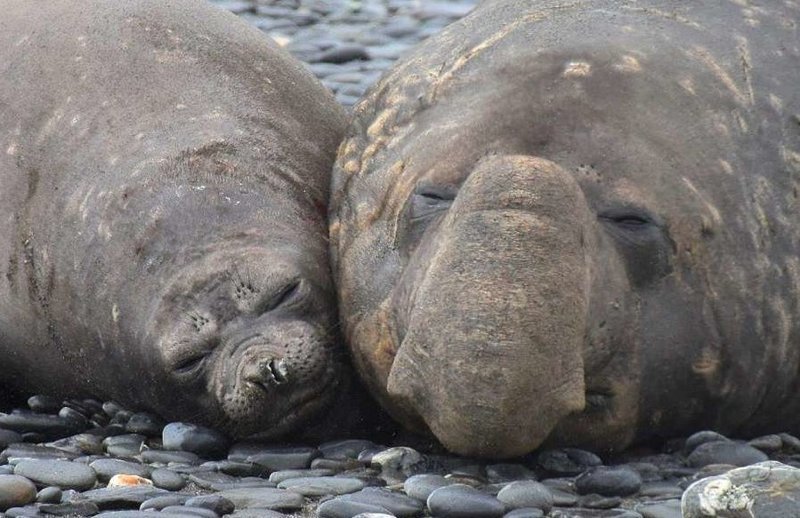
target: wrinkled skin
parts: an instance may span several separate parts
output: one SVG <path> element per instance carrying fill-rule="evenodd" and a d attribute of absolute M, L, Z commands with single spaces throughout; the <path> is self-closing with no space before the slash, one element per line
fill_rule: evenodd
<path fill-rule="evenodd" d="M 32 8 L 29 1 L 4 1 L 0 30 L 0 384 L 22 391 L 95 396 L 154 411 L 169 419 L 185 419 L 217 426 L 235 436 L 272 435 L 300 425 L 328 402 L 338 389 L 343 368 L 335 339 L 335 303 L 328 264 L 326 218 L 330 168 L 345 125 L 344 111 L 302 66 L 257 30 L 233 16 L 199 1 L 49 1 Z"/>
<path fill-rule="evenodd" d="M 708 427 L 745 434 L 800 427 L 797 411 L 799 261 L 798 257 L 797 184 L 800 173 L 800 71 L 799 6 L 793 1 L 744 7 L 735 2 L 677 3 L 657 0 L 571 4 L 506 0 L 483 2 L 475 12 L 428 41 L 398 65 L 361 101 L 336 163 L 330 216 L 332 251 L 344 329 L 360 373 L 382 404 L 407 427 L 430 431 L 450 450 L 463 454 L 502 457 L 524 454 L 544 443 L 616 450 L 632 443 Z"/>

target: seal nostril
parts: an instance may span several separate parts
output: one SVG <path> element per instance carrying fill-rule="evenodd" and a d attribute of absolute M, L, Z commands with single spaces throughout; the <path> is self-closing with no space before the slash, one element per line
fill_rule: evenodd
<path fill-rule="evenodd" d="M 277 384 L 282 384 L 288 382 L 287 371 L 284 360 L 279 360 L 273 359 L 268 362 L 267 367 L 269 371 L 271 377 L 273 381 Z"/>

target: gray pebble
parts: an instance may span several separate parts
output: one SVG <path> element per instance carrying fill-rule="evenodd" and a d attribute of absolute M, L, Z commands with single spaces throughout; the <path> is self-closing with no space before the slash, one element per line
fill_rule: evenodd
<path fill-rule="evenodd" d="M 224 515 L 232 513 L 235 508 L 234 503 L 230 501 L 230 500 L 219 495 L 202 495 L 191 498 L 186 501 L 184 505 L 192 507 L 199 507 L 211 510 L 212 511 L 219 515 Z"/>
<path fill-rule="evenodd" d="M 61 501 L 63 493 L 61 489 L 57 487 L 53 486 L 49 486 L 42 489 L 37 493 L 36 498 L 37 503 L 58 503 Z"/>
<path fill-rule="evenodd" d="M 141 452 L 141 457 L 143 461 L 150 463 L 160 463 L 167 464 L 172 462 L 193 465 L 201 464 L 200 458 L 194 453 L 183 451 L 147 449 Z"/>
<path fill-rule="evenodd" d="M 126 508 L 124 507 L 137 508 L 146 501 L 155 497 L 167 495 L 168 491 L 148 486 L 129 486 L 131 487 L 101 488 L 88 491 L 82 493 L 81 497 L 97 504 L 100 510 Z"/>
<path fill-rule="evenodd" d="M 0 429 L 0 450 L 4 449 L 10 445 L 14 443 L 18 443 L 22 441 L 22 435 L 17 432 L 9 430 Z"/>
<path fill-rule="evenodd" d="M 35 395 L 28 398 L 27 403 L 31 410 L 38 413 L 51 414 L 57 413 L 61 407 L 62 400 L 58 398 L 46 395 Z"/>
<path fill-rule="evenodd" d="M 488 481 L 494 483 L 506 482 L 524 480 L 537 480 L 536 474 L 526 467 L 520 464 L 507 464 L 494 464 L 486 466 L 485 471 Z"/>
<path fill-rule="evenodd" d="M 346 500 L 339 497 L 321 503 L 317 509 L 317 516 L 320 518 L 351 518 L 360 514 L 368 513 L 389 514 L 387 510 L 379 506 L 358 502 Z"/>
<path fill-rule="evenodd" d="M 161 509 L 161 513 L 174 516 L 175 515 L 180 515 L 186 518 L 198 517 L 201 518 L 219 518 L 219 515 L 213 511 L 208 509 L 198 507 L 176 506 L 171 506 Z"/>
<path fill-rule="evenodd" d="M 151 479 L 155 487 L 156 487 L 171 491 L 177 491 L 183 488 L 186 484 L 185 478 L 181 475 L 167 468 L 160 468 L 152 471 L 149 478 Z"/>
<path fill-rule="evenodd" d="M 41 504 L 38 509 L 47 515 L 56 515 L 63 516 L 67 515 L 88 516 L 96 515 L 99 511 L 99 509 L 97 505 L 91 502 L 85 501 L 76 501 L 72 502 L 67 502 L 56 504 Z"/>
<path fill-rule="evenodd" d="M 598 494 L 591 493 L 579 497 L 577 506 L 594 509 L 612 509 L 617 507 L 621 504 L 622 500 L 619 496 L 603 496 Z"/>
<path fill-rule="evenodd" d="M 440 475 L 430 474 L 421 474 L 412 476 L 406 479 L 403 484 L 403 488 L 406 494 L 411 497 L 425 502 L 432 492 L 439 488 L 454 484 L 455 482 Z"/>
<path fill-rule="evenodd" d="M 408 496 L 390 491 L 390 490 L 382 488 L 370 487 L 358 492 L 340 497 L 344 500 L 352 502 L 358 502 L 380 507 L 385 509 L 390 513 L 400 518 L 417 516 L 422 513 L 424 507 L 422 502 Z"/>
<path fill-rule="evenodd" d="M 15 475 L 0 475 L 0 512 L 7 510 L 9 508 L 23 506 L 34 501 L 37 496 L 36 486 L 26 477 Z"/>
<path fill-rule="evenodd" d="M 189 495 L 173 494 L 166 494 L 166 495 L 154 497 L 146 500 L 140 505 L 139 509 L 140 511 L 153 510 L 159 510 L 166 507 L 179 505 L 183 505 L 190 497 Z"/>
<path fill-rule="evenodd" d="M 553 507 L 553 496 L 551 491 L 547 486 L 535 481 L 517 481 L 509 484 L 497 493 L 497 499 L 511 509 L 522 508 L 536 508 L 540 509 L 546 513 Z"/>
<path fill-rule="evenodd" d="M 572 476 L 580 474 L 589 468 L 602 465 L 602 460 L 593 453 L 575 448 L 564 448 L 560 449 L 545 450 L 537 455 L 537 461 L 540 466 L 546 470 L 558 476 Z"/>
<path fill-rule="evenodd" d="M 357 459 L 360 453 L 366 449 L 378 447 L 372 441 L 355 439 L 350 440 L 343 440 L 323 443 L 318 448 L 324 458 L 338 460 L 353 459 Z M 356 83 L 360 82 L 362 75 L 355 73 L 342 73 L 336 74 L 329 79 L 339 82 L 352 82 Z M 353 81 L 346 81 L 344 80 L 352 77 Z"/>
<path fill-rule="evenodd" d="M 680 499 L 674 499 L 657 502 L 650 502 L 637 504 L 634 510 L 640 513 L 645 518 L 682 518 L 681 505 Z"/>
<path fill-rule="evenodd" d="M 106 483 L 113 475 L 121 474 L 134 475 L 146 478 L 150 476 L 151 471 L 148 467 L 144 465 L 117 459 L 107 458 L 102 458 L 88 464 L 96 473 L 99 480 Z"/>
<path fill-rule="evenodd" d="M 505 507 L 497 498 L 481 492 L 473 487 L 461 484 L 457 484 L 440 488 L 432 492 L 427 501 L 427 505 L 433 515 L 444 518 L 484 518 L 501 517 L 505 512 Z"/>
<path fill-rule="evenodd" d="M 254 463 L 273 471 L 293 469 L 305 469 L 309 467 L 313 458 L 319 457 L 319 452 L 316 448 L 302 447 L 266 447 L 262 445 L 258 450 L 242 458 L 236 450 L 229 452 L 229 460 L 233 460 L 244 461 Z"/>
<path fill-rule="evenodd" d="M 281 489 L 267 488 L 245 488 L 222 491 L 219 495 L 233 502 L 237 509 L 246 508 L 257 508 L 286 511 L 301 509 L 305 503 L 302 495 L 294 492 Z"/>
<path fill-rule="evenodd" d="M 701 444 L 694 449 L 687 459 L 688 464 L 693 467 L 701 467 L 713 464 L 727 464 L 735 466 L 744 466 L 768 460 L 768 456 L 762 452 L 745 443 L 727 440 L 723 441 L 706 442 Z"/>
<path fill-rule="evenodd" d="M 130 433 L 135 433 L 144 435 L 148 437 L 155 437 L 160 436 L 164 425 L 162 421 L 157 417 L 151 414 L 145 413 L 134 413 L 128 420 L 125 426 L 126 431 Z"/>
<path fill-rule="evenodd" d="M 297 478 L 320 477 L 327 477 L 335 474 L 334 470 L 324 469 L 306 469 L 304 470 L 287 470 L 275 471 L 269 475 L 269 481 L 277 485 L 284 481 Z"/>
<path fill-rule="evenodd" d="M 81 427 L 77 425 L 72 421 L 54 415 L 29 413 L 21 414 L 8 414 L 0 413 L 0 428 L 13 431 L 24 434 L 32 432 L 39 434 L 43 437 L 48 438 L 60 438 L 68 436 L 81 431 Z"/>
<path fill-rule="evenodd" d="M 174 422 L 168 424 L 163 428 L 162 435 L 162 441 L 164 449 L 187 451 L 200 455 L 213 457 L 220 456 L 225 454 L 229 445 L 228 439 L 222 434 L 214 430 L 189 423 Z"/>
<path fill-rule="evenodd" d="M 56 486 L 62 489 L 69 489 L 86 490 L 94 486 L 97 480 L 95 472 L 87 465 L 59 460 L 27 460 L 19 463 L 15 466 L 14 473 L 27 478 L 39 484 Z"/>
<path fill-rule="evenodd" d="M 332 495 L 340 495 L 350 493 L 361 490 L 365 487 L 365 483 L 357 478 L 331 477 L 306 477 L 304 478 L 294 478 L 285 480 L 277 485 L 279 489 L 287 489 L 308 497 Z"/>
<path fill-rule="evenodd" d="M 360 60 L 366 60 L 371 59 L 366 48 L 360 45 L 355 45 L 350 44 L 346 45 L 341 45 L 327 50 L 320 53 L 309 61 L 313 62 L 336 63 L 336 64 Z"/>
<path fill-rule="evenodd" d="M 764 452 L 772 452 L 780 450 L 783 445 L 783 440 L 778 434 L 772 434 L 755 438 L 747 442 L 749 445 Z"/>
<path fill-rule="evenodd" d="M 703 431 L 700 431 L 693 434 L 686 439 L 684 448 L 687 454 L 691 453 L 696 448 L 700 445 L 708 442 L 725 441 L 729 441 L 728 438 L 714 431 L 707 430 Z"/>
<path fill-rule="evenodd" d="M 582 495 L 593 493 L 605 496 L 627 496 L 638 492 L 642 484 L 641 478 L 637 472 L 625 466 L 598 466 L 588 470 L 576 478 L 575 482 L 575 486 L 577 493 Z"/>
<path fill-rule="evenodd" d="M 540 518 L 544 517 L 544 513 L 541 509 L 533 508 L 523 508 L 519 509 L 516 509 L 509 512 L 504 515 L 503 518 Z"/>

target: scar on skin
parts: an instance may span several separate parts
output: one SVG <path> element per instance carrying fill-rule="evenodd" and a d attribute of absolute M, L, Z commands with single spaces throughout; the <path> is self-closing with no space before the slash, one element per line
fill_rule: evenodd
<path fill-rule="evenodd" d="M 581 61 L 576 61 L 574 62 L 570 62 L 566 64 L 564 71 L 562 75 L 566 78 L 585 77 L 591 75 L 591 66 L 589 63 Z"/>
<path fill-rule="evenodd" d="M 11 143 L 8 147 L 6 151 L 7 156 L 8 155 L 13 156 L 15 155 L 17 150 L 17 146 L 16 143 Z"/>
<path fill-rule="evenodd" d="M 627 72 L 631 73 L 640 72 L 642 68 L 637 58 L 629 55 L 624 55 L 620 62 L 614 65 L 615 69 L 623 72 Z"/>
<path fill-rule="evenodd" d="M 715 223 L 717 224 L 721 223 L 722 219 L 720 214 L 717 208 L 700 192 L 688 178 L 684 177 L 683 181 L 687 186 L 703 203 L 706 207 L 710 213 Z"/>
<path fill-rule="evenodd" d="M 688 56 L 700 62 L 707 67 L 712 74 L 733 94 L 739 104 L 746 106 L 751 105 L 753 101 L 752 97 L 744 93 L 728 73 L 714 58 L 708 49 L 698 46 L 694 46 L 691 50 L 687 52 Z M 745 81 L 749 83 L 749 57 L 745 54 L 740 54 L 745 71 Z M 743 49 L 739 48 L 741 53 Z"/>
<path fill-rule="evenodd" d="M 771 93 L 769 95 L 769 101 L 772 107 L 778 112 L 782 112 L 783 108 L 783 103 L 782 99 L 778 97 L 775 94 Z"/>
<path fill-rule="evenodd" d="M 719 163 L 723 171 L 728 174 L 732 174 L 733 172 L 733 168 L 729 162 L 723 159 L 719 159 Z"/>
<path fill-rule="evenodd" d="M 680 80 L 679 81 L 679 85 L 688 92 L 692 95 L 696 95 L 696 93 L 693 80 L 690 78 L 685 78 Z"/>

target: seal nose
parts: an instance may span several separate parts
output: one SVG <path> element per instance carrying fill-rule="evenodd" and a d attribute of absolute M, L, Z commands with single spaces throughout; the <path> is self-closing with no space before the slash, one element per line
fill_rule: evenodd
<path fill-rule="evenodd" d="M 283 385 L 289 382 L 289 373 L 286 362 L 283 358 L 265 358 L 256 362 L 250 363 L 245 366 L 244 379 L 252 383 L 258 384 L 266 387 Z"/>

